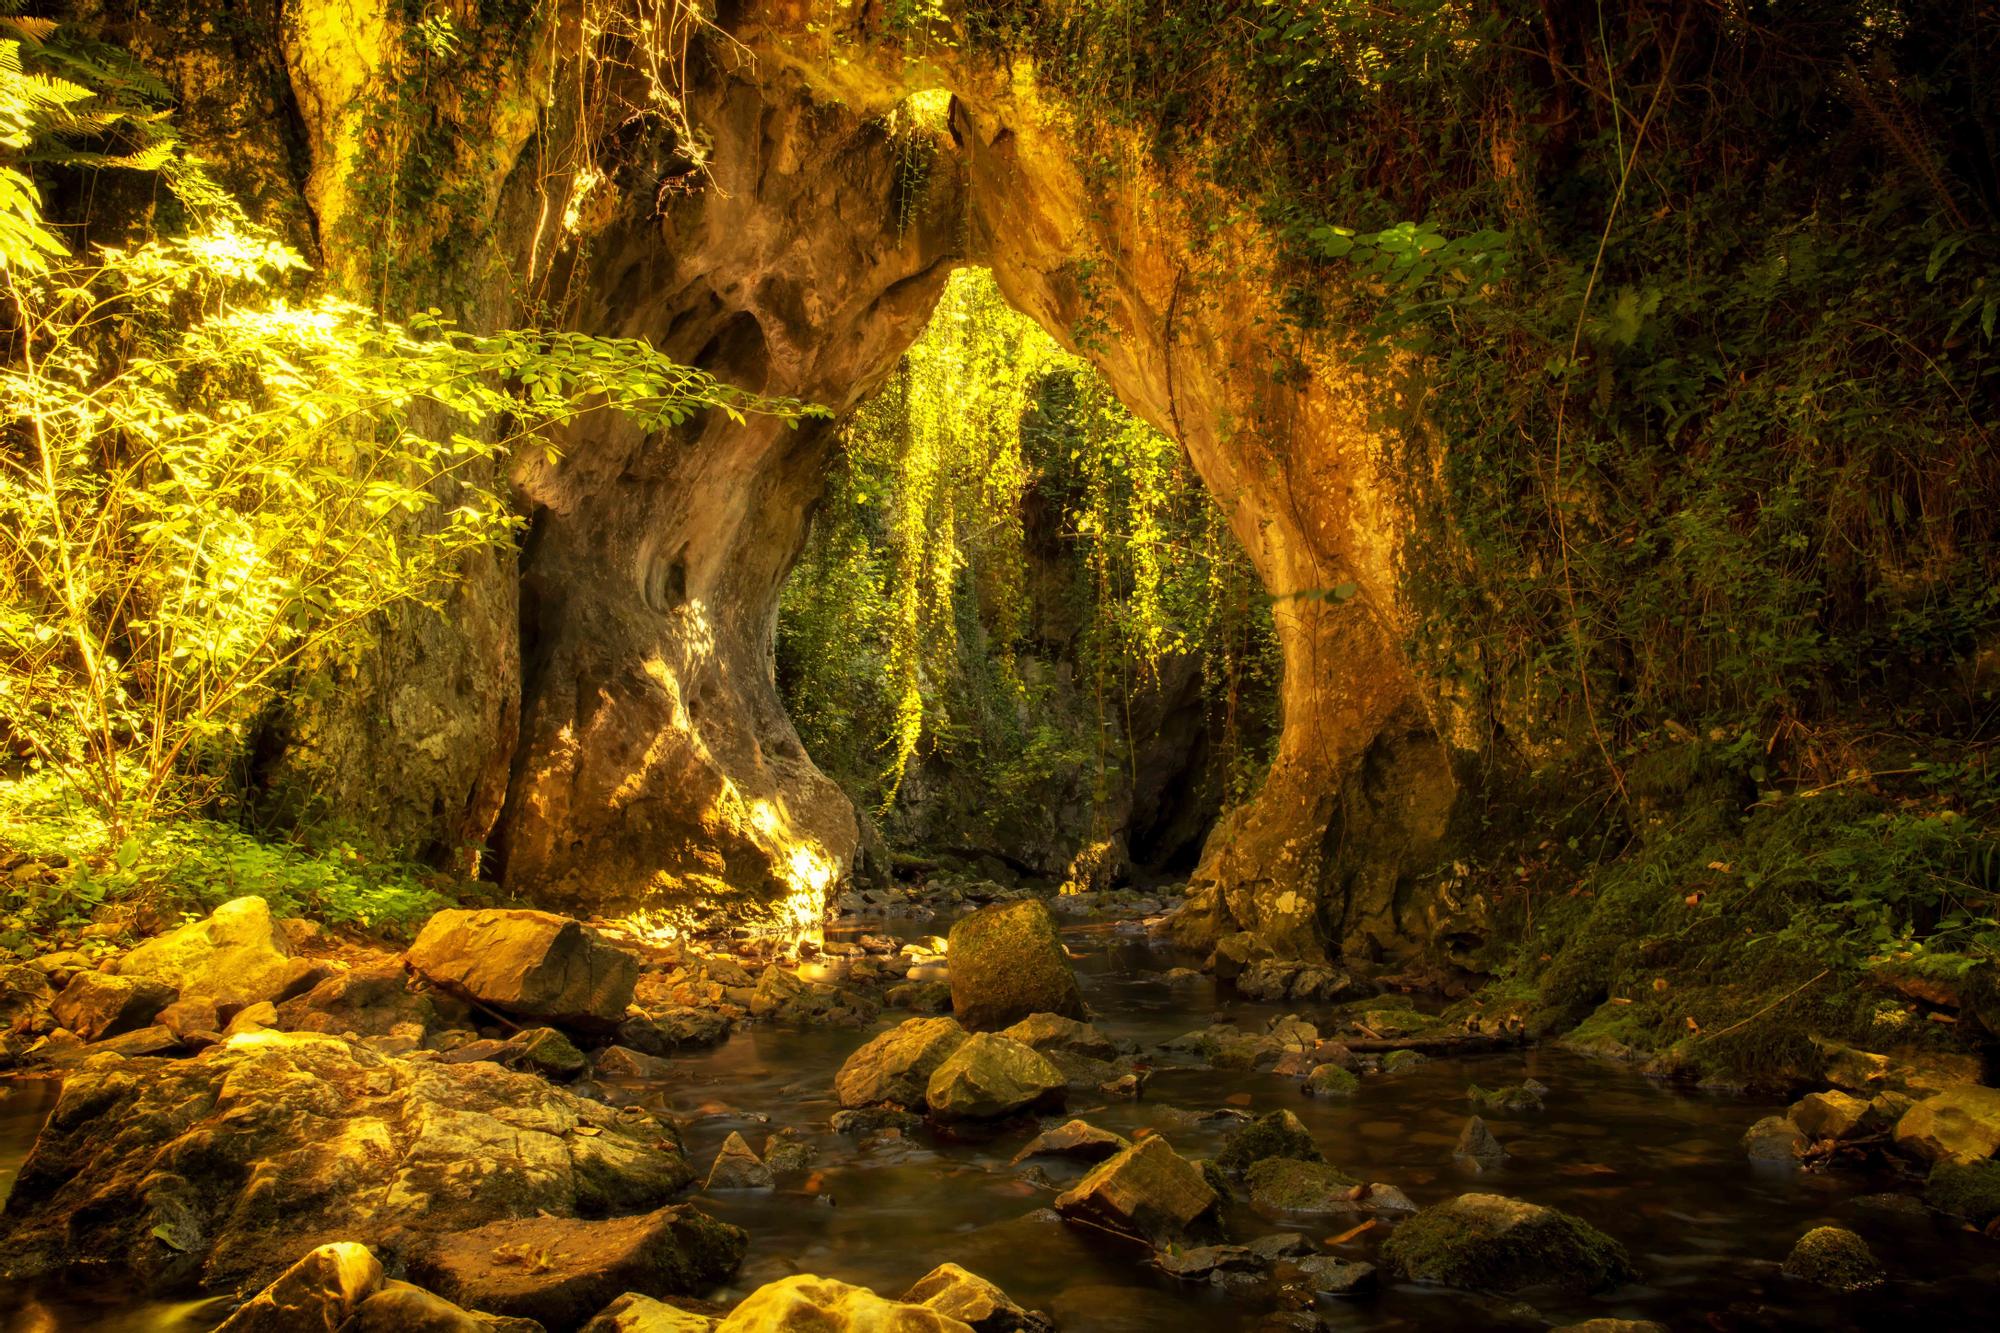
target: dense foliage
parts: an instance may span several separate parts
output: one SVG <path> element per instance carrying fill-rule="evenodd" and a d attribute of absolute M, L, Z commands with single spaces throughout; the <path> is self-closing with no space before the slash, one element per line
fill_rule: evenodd
<path fill-rule="evenodd" d="M 1129 710 L 1179 666 L 1200 670 L 1216 745 L 1210 774 L 1220 800 L 1239 800 L 1262 767 L 1275 669 L 1268 606 L 1251 596 L 1255 577 L 1178 445 L 1126 413 L 1095 374 L 1002 300 L 988 272 L 957 272 L 929 324 L 884 389 L 842 427 L 843 451 L 807 548 L 785 591 L 778 648 L 780 684 L 809 751 L 867 807 L 892 815 L 912 766 L 928 763 L 952 782 L 959 837 L 1037 824 L 1084 782 L 1072 836 L 1107 833 L 1134 758 Z"/>

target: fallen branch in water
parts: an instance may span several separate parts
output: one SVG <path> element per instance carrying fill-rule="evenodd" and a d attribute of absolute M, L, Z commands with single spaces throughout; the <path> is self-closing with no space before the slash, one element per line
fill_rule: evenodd
<path fill-rule="evenodd" d="M 1354 1053 L 1383 1053 L 1401 1050 L 1412 1050 L 1420 1053 L 1475 1054 L 1508 1049 L 1526 1044 L 1526 1033 L 1517 1031 L 1497 1034 L 1475 1033 L 1425 1034 L 1400 1037 L 1347 1039 L 1336 1036 L 1330 1039 L 1340 1042 Z"/>

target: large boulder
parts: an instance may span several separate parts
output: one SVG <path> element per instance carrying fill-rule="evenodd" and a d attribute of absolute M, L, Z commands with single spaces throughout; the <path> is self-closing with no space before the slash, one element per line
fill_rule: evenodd
<path fill-rule="evenodd" d="M 443 1297 L 406 1282 L 390 1280 L 360 1304 L 346 1322 L 340 1325 L 337 1333 L 545 1333 L 538 1322 L 467 1310 Z"/>
<path fill-rule="evenodd" d="M 922 1106 L 931 1075 L 969 1036 L 951 1017 L 911 1019 L 869 1041 L 847 1059 L 835 1077 L 835 1091 L 842 1108 L 852 1109 L 891 1104 L 906 1108 Z"/>
<path fill-rule="evenodd" d="M 153 978 L 116 975 L 94 971 L 77 972 L 51 1006 L 54 1017 L 63 1026 L 89 1042 L 138 1030 L 153 1024 L 160 1012 L 177 998 L 174 986 Z"/>
<path fill-rule="evenodd" d="M 411 1273 L 428 1287 L 458 1304 L 497 1314 L 535 1320 L 552 1329 L 575 1329 L 624 1292 L 658 1296 L 697 1294 L 728 1280 L 740 1266 L 747 1244 L 747 1233 L 681 1204 L 638 1216 L 589 1221 L 548 1217 L 527 1217 L 498 1221 L 441 1238 L 412 1258 Z"/>
<path fill-rule="evenodd" d="M 1559 1210 L 1492 1194 L 1469 1193 L 1426 1209 L 1400 1224 L 1381 1250 L 1381 1260 L 1393 1272 L 1406 1279 L 1480 1291 L 1513 1292 L 1534 1286 L 1585 1292 L 1605 1289 L 1628 1279 L 1633 1271 L 1623 1246 L 1588 1224 Z"/>
<path fill-rule="evenodd" d="M 1119 1053 L 1117 1046 L 1090 1024 L 1052 1013 L 1037 1013 L 1004 1029 L 1003 1035 L 1018 1041 L 1046 1055 L 1060 1051 L 1107 1062 L 1115 1059 Z"/>
<path fill-rule="evenodd" d="M 261 1031 L 240 1035 L 195 1057 L 139 1068 L 111 1056 L 92 1056 L 74 1069 L 20 1173 L 0 1221 L 0 1278 L 18 1280 L 64 1274 L 113 1272 L 136 1292 L 199 1285 L 215 1291 L 263 1284 L 316 1244 L 355 1240 L 385 1255 L 434 1234 L 540 1211 L 562 1216 L 658 1208 L 693 1179 L 671 1128 L 629 1107 L 622 1113 L 492 1063 L 445 1065 L 392 1059 L 337 1037 Z"/>
<path fill-rule="evenodd" d="M 381 1265 L 367 1247 L 351 1242 L 334 1242 L 312 1250 L 231 1315 L 214 1333 L 332 1333 L 342 1326 L 359 1305 L 379 1290 L 384 1282 Z"/>
<path fill-rule="evenodd" d="M 1975 1160 L 1991 1157 L 2000 1151 L 2000 1089 L 1965 1084 L 1942 1092 L 1914 1104 L 1898 1121 L 1893 1135 L 1900 1148 L 1928 1160 Z"/>
<path fill-rule="evenodd" d="M 718 1321 L 712 1317 L 685 1310 L 637 1293 L 627 1293 L 612 1302 L 583 1327 L 580 1333 L 712 1333 Z"/>
<path fill-rule="evenodd" d="M 0 965 L 0 1033 L 38 1033 L 47 1031 L 55 993 L 46 974 L 36 968 L 15 964 Z"/>
<path fill-rule="evenodd" d="M 1054 917 L 1039 899 L 1025 899 L 982 909 L 954 923 L 948 935 L 948 953 L 953 1009 L 960 1022 L 973 1030 L 999 1030 L 1041 1012 L 1081 1020 L 1085 1014 L 1081 993 L 1058 934 Z"/>
<path fill-rule="evenodd" d="M 970 1325 L 954 1317 L 922 1305 L 890 1301 L 865 1288 L 802 1273 L 756 1289 L 717 1326 L 716 1333 L 971 1333 Z"/>
<path fill-rule="evenodd" d="M 1062 1104 L 1068 1084 L 1062 1071 L 1030 1047 L 997 1033 L 973 1034 L 937 1067 L 926 1084 L 926 1101 L 932 1114 L 942 1120 L 988 1119 Z"/>
<path fill-rule="evenodd" d="M 1197 1166 L 1178 1155 L 1164 1139 L 1154 1134 L 1097 1166 L 1074 1187 L 1056 1198 L 1055 1210 L 1066 1218 L 1098 1225 L 1160 1244 L 1179 1240 L 1210 1219 L 1220 1200 Z"/>
<path fill-rule="evenodd" d="M 504 1013 L 580 1028 L 610 1030 L 625 1019 L 639 975 L 639 960 L 609 943 L 598 932 L 569 917 L 539 911 L 492 909 L 475 910 L 453 909 L 434 914 L 408 952 L 409 965 L 432 983 Z"/>
<path fill-rule="evenodd" d="M 310 963 L 292 956 L 289 941 L 261 897 L 250 896 L 233 900 L 216 908 L 210 916 L 144 942 L 118 960 L 117 971 L 121 976 L 152 978 L 174 987 L 181 995 L 205 997 L 225 1006 L 236 1007 L 286 998 L 313 970 Z"/>

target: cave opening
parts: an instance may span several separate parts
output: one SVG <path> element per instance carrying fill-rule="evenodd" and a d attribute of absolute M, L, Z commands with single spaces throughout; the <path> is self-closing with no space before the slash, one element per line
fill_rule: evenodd
<path fill-rule="evenodd" d="M 1099 373 L 1007 302 L 986 268 L 956 270 L 925 327 L 878 390 L 840 424 L 823 496 L 779 601 L 772 666 L 779 693 L 813 761 L 847 793 L 863 823 L 862 873 L 922 872 L 941 864 L 993 879 L 1053 882 L 1078 890 L 1185 877 L 1219 816 L 1254 792 L 1275 744 L 1279 656 L 1268 596 L 1182 446 L 1128 412 Z"/>

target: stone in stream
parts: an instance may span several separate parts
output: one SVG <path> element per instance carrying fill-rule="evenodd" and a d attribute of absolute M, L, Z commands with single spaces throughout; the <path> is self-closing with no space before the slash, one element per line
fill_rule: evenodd
<path fill-rule="evenodd" d="M 853 1109 L 882 1105 L 909 1108 L 923 1105 L 930 1077 L 942 1063 L 965 1042 L 969 1036 L 956 1020 L 948 1017 L 911 1019 L 871 1039 L 845 1061 L 835 1077 L 835 1091 L 842 1108 Z"/>
<path fill-rule="evenodd" d="M 1487 1128 L 1482 1118 L 1476 1115 L 1468 1118 L 1454 1149 L 1454 1160 L 1475 1170 L 1495 1168 L 1508 1157 L 1505 1149 Z"/>
<path fill-rule="evenodd" d="M 1318 1293 L 1341 1296 L 1357 1295 L 1373 1290 L 1377 1282 L 1377 1270 L 1374 1264 L 1326 1255 L 1317 1255 L 1297 1260 L 1295 1266 Z"/>
<path fill-rule="evenodd" d="M 634 1216 L 592 1221 L 545 1216 L 508 1219 L 444 1237 L 411 1256 L 412 1275 L 449 1300 L 484 1311 L 537 1321 L 550 1328 L 576 1328 L 626 1291 L 652 1296 L 699 1294 L 731 1278 L 741 1263 L 747 1243 L 747 1233 L 681 1204 Z"/>
<path fill-rule="evenodd" d="M 196 1057 L 137 1067 L 126 1060 L 89 1056 L 71 1072 L 0 1217 L 0 1279 L 15 1281 L 96 1271 L 114 1259 L 133 1294 L 201 1285 L 210 1291 L 263 1285 L 329 1233 L 369 1245 L 395 1236 L 409 1240 L 538 1210 L 564 1214 L 633 1212 L 662 1205 L 693 1179 L 669 1126 L 631 1108 L 622 1113 L 492 1063 L 446 1065 L 389 1058 L 335 1037 L 260 1030 L 209 1048 Z"/>
<path fill-rule="evenodd" d="M 920 1306 L 960 1321 L 978 1333 L 1054 1333 L 1055 1325 L 1046 1315 L 1019 1307 L 998 1286 L 954 1263 L 942 1264 L 918 1280 L 901 1298 L 904 1303 Z"/>
<path fill-rule="evenodd" d="M 590 1066 L 589 1060 L 565 1035 L 553 1028 L 539 1027 L 520 1030 L 508 1040 L 498 1057 L 499 1062 L 510 1067 L 528 1069 L 559 1082 L 580 1077 Z"/>
<path fill-rule="evenodd" d="M 432 983 L 508 1015 L 541 1020 L 572 1028 L 609 1031 L 625 1019 L 638 977 L 639 961 L 575 919 L 546 912 L 514 909 L 448 909 L 431 916 L 407 954 L 409 965 Z"/>
<path fill-rule="evenodd" d="M 970 1324 L 924 1305 L 890 1301 L 867 1289 L 808 1274 L 799 1274 L 758 1287 L 716 1326 L 716 1333 L 790 1333 L 795 1330 L 817 1333 L 968 1333 Z"/>
<path fill-rule="evenodd" d="M 1055 1211 L 1066 1219 L 1093 1224 L 1160 1244 L 1177 1241 L 1212 1218 L 1220 1199 L 1197 1166 L 1178 1155 L 1162 1137 L 1154 1134 L 1095 1167 L 1081 1182 L 1055 1199 Z"/>
<path fill-rule="evenodd" d="M 1518 1115 L 1539 1112 L 1544 1108 L 1543 1094 L 1547 1089 L 1531 1080 L 1520 1085 L 1510 1085 L 1485 1090 L 1475 1084 L 1468 1088 L 1467 1095 L 1478 1115 Z"/>
<path fill-rule="evenodd" d="M 1868 1129 L 1871 1116 L 1869 1101 L 1838 1090 L 1830 1090 L 1806 1095 L 1787 1110 L 1787 1117 L 1809 1141 L 1842 1140 Z"/>
<path fill-rule="evenodd" d="M 884 1001 L 890 1007 L 923 1014 L 938 1014 L 950 1011 L 952 1003 L 949 983 L 935 980 L 905 981 L 892 987 L 884 994 Z"/>
<path fill-rule="evenodd" d="M 1359 1199 L 1367 1187 L 1323 1162 L 1279 1157 L 1267 1157 L 1253 1164 L 1245 1177 L 1253 1207 L 1266 1214 L 1317 1215 L 1341 1215 L 1361 1212 Z"/>
<path fill-rule="evenodd" d="M 1036 1156 L 1059 1156 L 1092 1162 L 1100 1161 L 1132 1146 L 1123 1136 L 1095 1127 L 1080 1119 L 1074 1119 L 1057 1128 L 1040 1133 L 1018 1152 L 1011 1161 L 1016 1164 Z"/>
<path fill-rule="evenodd" d="M 655 1010 L 632 1009 L 617 1028 L 615 1037 L 620 1044 L 655 1057 L 666 1057 L 686 1049 L 712 1047 L 727 1038 L 731 1028 L 730 1021 L 721 1014 L 690 1006 L 668 1006 Z"/>
<path fill-rule="evenodd" d="M 417 1024 L 423 1031 L 468 1026 L 472 1014 L 464 1002 L 441 991 L 414 991 L 409 973 L 400 964 L 355 969 L 324 980 L 309 991 L 278 1004 L 276 1026 L 288 1030 L 385 1037 L 406 1024 Z"/>
<path fill-rule="evenodd" d="M 926 1102 L 933 1116 L 941 1120 L 992 1119 L 1034 1109 L 1045 1109 L 1062 1105 L 1068 1084 L 1064 1074 L 1034 1049 L 997 1033 L 975 1033 L 955 1049 L 933 1072 L 926 1087 Z"/>
<path fill-rule="evenodd" d="M 731 1131 L 715 1158 L 704 1187 L 707 1191 L 728 1190 L 772 1189 L 775 1183 L 772 1170 L 750 1147 L 739 1132 Z"/>
<path fill-rule="evenodd" d="M 297 1329 L 339 1329 L 362 1303 L 382 1288 L 384 1277 L 381 1265 L 369 1248 L 352 1242 L 335 1242 L 311 1250 L 240 1307 L 216 1329 L 214 1333 L 296 1333 Z"/>
<path fill-rule="evenodd" d="M 921 1128 L 923 1122 L 919 1116 L 894 1107 L 871 1107 L 838 1111 L 830 1118 L 829 1127 L 833 1133 L 848 1137 L 864 1137 L 888 1131 L 906 1134 Z"/>
<path fill-rule="evenodd" d="M 338 1333 L 538 1333 L 543 1326 L 536 1321 L 471 1311 L 411 1283 L 390 1280 L 360 1304 L 346 1322 L 338 1326 Z M 287 1325 L 288 1333 L 299 1325 Z"/>
<path fill-rule="evenodd" d="M 1249 1249 L 1267 1263 L 1273 1263 L 1284 1258 L 1293 1258 L 1317 1254 L 1319 1248 L 1309 1239 L 1299 1232 L 1280 1232 L 1258 1237 L 1248 1242 Z"/>
<path fill-rule="evenodd" d="M 1045 1054 L 1058 1050 L 1102 1061 L 1111 1061 L 1120 1054 L 1115 1044 L 1089 1024 L 1056 1013 L 1036 1013 L 1006 1028 L 1002 1034 Z"/>
<path fill-rule="evenodd" d="M 1788 1276 L 1811 1282 L 1836 1291 L 1848 1292 L 1864 1290 L 1880 1285 L 1884 1272 L 1865 1242 L 1853 1232 L 1840 1227 L 1822 1226 L 1809 1231 L 1794 1245 L 1781 1270 Z"/>
<path fill-rule="evenodd" d="M 1242 1176 L 1256 1161 L 1276 1157 L 1323 1163 L 1325 1158 L 1304 1126 L 1292 1112 L 1281 1109 L 1269 1113 L 1235 1131 L 1215 1159 L 1218 1168 L 1231 1176 Z"/>
<path fill-rule="evenodd" d="M 1247 1245 L 1215 1244 L 1188 1248 L 1170 1247 L 1156 1254 L 1153 1262 L 1164 1272 L 1181 1280 L 1225 1284 L 1236 1278 L 1261 1274 L 1264 1263 Z"/>
<path fill-rule="evenodd" d="M 264 899 L 252 896 L 226 902 L 207 917 L 146 941 L 119 959 L 115 969 L 120 976 L 153 979 L 174 987 L 183 996 L 203 996 L 229 1008 L 288 998 L 304 979 L 315 974 L 312 964 L 291 956 L 289 940 L 272 917 Z"/>
<path fill-rule="evenodd" d="M 1306 1078 L 1303 1087 L 1306 1095 L 1316 1097 L 1338 1097 L 1355 1095 L 1360 1089 L 1359 1080 L 1353 1073 L 1337 1064 L 1322 1064 L 1313 1068 Z"/>
<path fill-rule="evenodd" d="M 1379 1258 L 1386 1268 L 1402 1278 L 1466 1289 L 1508 1293 L 1541 1286 L 1580 1292 L 1595 1292 L 1619 1284 L 1633 1275 L 1624 1247 L 1589 1224 L 1558 1210 L 1492 1194 L 1469 1193 L 1426 1209 L 1401 1223 L 1383 1246 Z"/>
<path fill-rule="evenodd" d="M 1041 900 L 1031 898 L 981 909 L 953 923 L 948 936 L 948 953 L 954 1013 L 962 1024 L 973 1030 L 997 1030 L 1043 1012 L 1080 1020 L 1085 1012 L 1080 990 L 1048 908 Z"/>
<path fill-rule="evenodd" d="M 1971 1160 L 1993 1157 L 2000 1148 L 2000 1089 L 1968 1085 L 1952 1088 L 1915 1103 L 1897 1122 L 1893 1135 L 1898 1148 L 1933 1162 L 1946 1159 Z"/>
<path fill-rule="evenodd" d="M 77 972 L 50 1006 L 56 1021 L 89 1043 L 153 1025 L 159 1013 L 177 998 L 174 986 L 149 977 L 131 977 L 94 971 Z"/>
<path fill-rule="evenodd" d="M 718 1322 L 717 1318 L 682 1309 L 637 1293 L 625 1293 L 599 1312 L 579 1333 L 712 1333 Z"/>
<path fill-rule="evenodd" d="M 621 1045 L 610 1045 L 597 1050 L 590 1059 L 596 1075 L 602 1078 L 634 1080 L 666 1078 L 674 1068 L 669 1060 Z"/>
<path fill-rule="evenodd" d="M 765 1163 L 775 1175 L 797 1174 L 810 1169 L 818 1157 L 819 1149 L 798 1130 L 782 1128 L 767 1135 L 761 1156 Z"/>
<path fill-rule="evenodd" d="M 1797 1126 L 1787 1117 L 1774 1115 L 1761 1118 L 1746 1131 L 1741 1141 L 1743 1151 L 1750 1161 L 1796 1163 L 1805 1143 L 1805 1137 Z"/>
<path fill-rule="evenodd" d="M 1408 1072 L 1426 1063 L 1429 1059 L 1419 1051 L 1407 1049 L 1389 1051 L 1380 1058 L 1379 1067 L 1383 1074 L 1400 1074 Z"/>
<path fill-rule="evenodd" d="M 1924 1201 L 1940 1211 L 1982 1228 L 2000 1215 L 2000 1161 L 1990 1159 L 1964 1162 L 1944 1158 L 1933 1165 L 1924 1189 Z"/>

